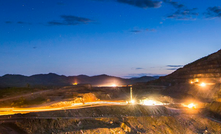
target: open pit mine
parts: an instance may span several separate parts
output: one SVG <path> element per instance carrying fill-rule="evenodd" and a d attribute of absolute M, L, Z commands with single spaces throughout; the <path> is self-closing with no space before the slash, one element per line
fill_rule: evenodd
<path fill-rule="evenodd" d="M 168 75 L 152 81 L 141 82 L 131 85 L 123 85 L 111 84 L 111 86 L 94 86 L 90 84 L 78 84 L 76 83 L 72 85 L 48 87 L 4 88 L 0 90 L 0 134 L 122 134 L 175 134 L 221 134 L 221 50 L 217 52 L 202 58 L 183 67 Z"/>

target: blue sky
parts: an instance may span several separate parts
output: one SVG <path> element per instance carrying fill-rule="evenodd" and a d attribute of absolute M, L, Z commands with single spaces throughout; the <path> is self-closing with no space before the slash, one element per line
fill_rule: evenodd
<path fill-rule="evenodd" d="M 105 74 L 123 77 L 130 77 L 148 75 L 164 75 L 172 72 L 179 67 L 221 49 L 221 31 L 220 27 L 221 23 L 221 1 L 217 0 L 186 0 L 184 1 L 178 0 L 78 0 L 9 0 L 5 1 L 0 1 L 0 9 L 1 13 L 0 24 L 0 75 L 9 74 L 19 74 L 28 75 L 53 72 L 58 74 L 71 75 L 77 75 L 81 74 L 92 75 Z"/>

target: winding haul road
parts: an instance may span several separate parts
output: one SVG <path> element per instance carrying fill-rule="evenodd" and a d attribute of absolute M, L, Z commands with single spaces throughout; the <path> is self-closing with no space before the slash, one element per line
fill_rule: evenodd
<path fill-rule="evenodd" d="M 6 115 L 23 114 L 35 112 L 39 112 L 54 111 L 60 110 L 77 109 L 87 108 L 94 107 L 104 106 L 123 105 L 129 105 L 124 101 L 98 101 L 94 102 L 87 102 L 83 104 L 84 103 L 75 103 L 71 106 L 61 106 L 57 107 L 45 106 L 38 107 L 22 108 L 0 108 L 0 119 L 0 123 L 11 122 L 13 122 L 28 118 L 29 119 L 55 119 L 59 118 L 72 119 L 89 119 L 100 118 L 98 117 L 24 117 L 18 117 L 8 116 L 7 118 L 5 117 L 1 117 L 1 116 Z M 48 90 L 41 91 L 25 94 L 17 96 L 0 99 L 0 102 L 19 98 L 22 97 L 27 97 L 32 95 L 36 95 L 52 91 L 50 89 Z M 187 109 L 185 109 L 166 107 L 171 113 L 176 114 L 188 114 Z M 221 121 L 208 117 L 204 117 L 209 119 L 212 121 L 219 123 L 221 123 Z M 198 112 L 194 113 L 193 112 L 189 114 L 198 114 Z M 109 118 L 111 117 L 107 117 L 105 118 Z M 101 117 L 104 118 L 106 117 Z"/>
<path fill-rule="evenodd" d="M 127 105 L 127 103 L 123 101 L 97 101 L 95 102 L 87 102 L 83 104 L 84 103 L 73 103 L 75 104 L 71 106 L 67 106 L 63 105 L 65 106 L 53 107 L 47 106 L 43 107 L 39 107 L 23 108 L 0 108 L 0 116 L 7 115 L 22 114 L 34 112 L 41 112 L 52 111 L 63 110 L 74 109 L 78 109 L 94 107 L 103 106 L 120 105 Z"/>
<path fill-rule="evenodd" d="M 91 117 L 27 117 L 1 116 L 2 115 L 6 115 L 23 114 L 35 112 L 40 112 L 53 111 L 62 110 L 75 109 L 79 109 L 104 106 L 123 105 L 129 105 L 125 102 L 121 101 L 97 101 L 95 102 L 88 102 L 84 104 L 82 103 L 76 103 L 75 105 L 71 106 L 55 107 L 57 108 L 49 107 L 42 107 L 36 108 L 38 107 L 30 108 L 0 108 L 0 124 L 3 123 L 18 122 L 23 120 L 24 119 L 59 119 L 57 118 L 66 119 L 87 119 L 106 118 L 112 118 L 112 116 Z M 189 111 L 188 108 L 183 108 L 177 109 L 179 108 L 174 108 L 166 107 L 173 115 L 182 114 L 192 114 L 201 116 L 203 115 L 200 115 L 198 110 L 191 109 Z M 210 120 L 221 124 L 221 121 L 217 120 L 213 118 L 203 116 L 203 118 L 206 118 Z M 129 117 L 131 116 L 126 116 Z"/>

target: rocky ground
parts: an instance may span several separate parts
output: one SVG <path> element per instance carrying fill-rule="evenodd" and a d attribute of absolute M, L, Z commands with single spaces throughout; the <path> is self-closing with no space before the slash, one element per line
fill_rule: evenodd
<path fill-rule="evenodd" d="M 221 119 L 221 82 L 221 50 L 218 51 L 186 65 L 178 69 L 172 73 L 166 76 L 160 77 L 159 79 L 145 83 L 137 84 L 133 86 L 135 92 L 138 92 L 139 94 L 151 92 L 157 92 L 157 93 L 172 97 L 178 100 L 190 98 L 208 104 L 206 105 L 207 115 L 217 117 L 217 119 Z"/>
<path fill-rule="evenodd" d="M 8 120 L 0 124 L 0 134 L 84 134 L 97 134 L 103 133 L 105 134 L 128 133 L 135 134 L 133 133 L 154 134 L 202 134 L 204 133 L 217 134 L 221 133 L 221 127 L 220 123 L 211 120 L 198 114 L 194 114 L 190 113 L 188 114 L 173 112 L 173 110 L 168 109 L 162 106 L 149 106 L 131 105 L 126 106 L 105 106 L 90 108 L 68 110 L 49 112 L 32 113 L 23 115 L 15 115 L 10 118 L 9 116 L 1 117 L 2 118 L 9 118 Z"/>

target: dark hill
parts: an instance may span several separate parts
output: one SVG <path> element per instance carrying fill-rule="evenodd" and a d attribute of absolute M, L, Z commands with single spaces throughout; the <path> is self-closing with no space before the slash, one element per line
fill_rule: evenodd
<path fill-rule="evenodd" d="M 187 94 L 197 98 L 206 99 L 214 99 L 218 97 L 219 96 L 219 92 L 221 89 L 220 85 L 221 79 L 221 49 L 217 52 L 212 54 L 195 61 L 177 70 L 171 74 L 167 75 L 168 76 L 161 77 L 157 80 L 152 81 L 147 83 L 147 85 L 156 85 L 165 86 L 165 88 L 164 92 L 171 94 L 175 93 L 176 94 Z M 205 87 L 199 86 L 203 83 L 205 83 Z"/>
<path fill-rule="evenodd" d="M 52 73 L 48 73 L 50 74 L 39 74 L 30 76 L 16 75 L 10 75 L 8 74 L 1 77 L 0 78 L 0 87 L 17 87 L 36 86 L 66 86 L 71 85 L 74 83 L 82 84 L 101 85 L 108 85 L 112 84 L 125 85 L 133 84 L 139 82 L 146 82 L 151 80 L 155 80 L 156 78 L 148 76 L 140 77 L 142 78 L 128 79 L 124 79 L 119 77 L 109 76 L 104 74 L 90 77 L 90 76 L 83 75 L 75 76 L 69 76 L 59 75 Z"/>

